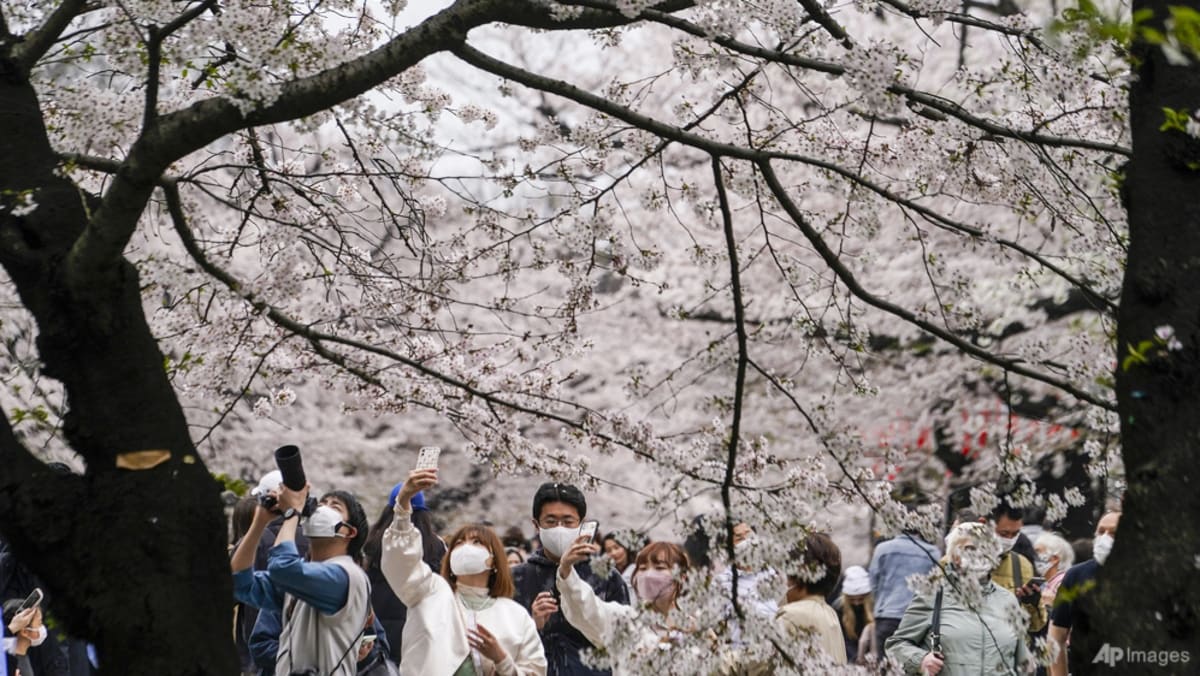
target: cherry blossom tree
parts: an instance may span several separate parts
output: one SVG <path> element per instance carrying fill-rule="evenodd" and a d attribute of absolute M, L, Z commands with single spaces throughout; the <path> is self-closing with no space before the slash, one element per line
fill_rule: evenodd
<path fill-rule="evenodd" d="M 1046 435 L 1021 433 L 1023 416 L 1083 443 L 1094 475 L 1119 471 L 1118 408 L 1146 404 L 1114 396 L 1114 335 L 1156 364 L 1188 353 L 1194 320 L 1158 314 L 1158 302 L 1122 288 L 1121 274 L 1150 265 L 1151 287 L 1173 289 L 1172 266 L 1138 262 L 1125 205 L 1160 169 L 1137 172 L 1139 133 L 1159 140 L 1152 93 L 1129 129 L 1130 66 L 1121 44 L 1045 8 L 886 0 L 824 6 L 807 1 L 703 2 L 460 0 L 435 13 L 396 2 L 4 2 L 1 20 L 0 262 L 7 273 L 6 379 L 0 531 L 45 580 L 65 629 L 95 642 L 110 673 L 230 673 L 228 577 L 219 491 L 208 470 L 247 450 L 228 427 L 242 413 L 287 418 L 314 391 L 335 397 L 345 416 L 442 421 L 462 439 L 467 456 L 502 475 L 551 475 L 639 495 L 650 522 L 680 534 L 697 505 L 706 505 L 716 560 L 784 571 L 789 551 L 839 507 L 869 508 L 887 528 L 939 529 L 940 506 L 909 513 L 891 497 L 891 478 L 911 476 L 928 492 L 946 492 L 948 468 L 974 479 L 1027 479 Z M 669 654 L 638 654 L 635 636 L 609 653 L 648 667 L 670 656 L 705 672 L 738 655 L 786 670 L 819 669 L 820 655 L 774 635 L 771 624 L 697 574 L 683 611 L 711 620 Z M 1160 216 L 1145 217 L 1154 260 L 1192 250 L 1158 236 Z M 739 520 L 755 526 L 760 545 L 735 554 L 730 533 Z M 83 460 L 83 474 L 52 471 L 43 460 L 67 451 Z M 1081 496 L 1025 494 L 1062 516 Z M 1158 497 L 1132 474 L 1131 515 Z M 1137 365 L 1117 375 L 1121 393 L 1150 388 L 1125 381 L 1152 372 Z M 1187 193 L 1179 186 L 1142 199 L 1166 206 Z M 1167 534 L 1168 523 L 1148 520 L 1139 538 Z M 1113 569 L 1140 563 L 1118 548 Z M 979 461 L 949 467 L 959 451 Z M 928 438 L 931 429 L 972 444 Z"/>

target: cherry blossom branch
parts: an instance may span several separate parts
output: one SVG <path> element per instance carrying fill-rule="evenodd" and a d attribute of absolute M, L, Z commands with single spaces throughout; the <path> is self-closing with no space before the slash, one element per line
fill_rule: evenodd
<path fill-rule="evenodd" d="M 343 355 L 330 349 L 326 343 L 344 346 L 390 360 L 492 405 L 547 421 L 559 423 L 570 429 L 580 431 L 605 443 L 623 448 L 648 461 L 659 462 L 653 454 L 629 442 L 591 428 L 587 421 L 592 416 L 603 418 L 599 413 L 575 402 L 554 400 L 584 413 L 583 421 L 575 420 L 553 412 L 533 408 L 507 399 L 492 392 L 486 392 L 468 383 L 380 346 L 320 331 L 293 318 L 252 293 L 235 277 L 209 260 L 188 227 L 177 183 L 163 180 L 161 185 L 173 226 L 185 249 L 200 268 L 247 302 L 256 311 L 281 328 L 307 341 L 314 351 L 325 360 L 367 383 L 387 390 L 386 385 L 373 375 L 353 364 Z M 718 483 L 683 467 L 671 468 L 696 481 L 713 484 Z M 735 483 L 731 487 L 741 490 L 776 492 L 780 487 L 759 487 Z"/>
<path fill-rule="evenodd" d="M 1038 133 L 1035 128 L 1027 131 L 1008 127 L 972 114 L 959 104 L 942 97 L 899 84 L 889 86 L 888 91 L 906 98 L 912 103 L 921 105 L 957 119 L 966 124 L 996 136 L 1015 139 L 1049 147 L 1071 147 L 1112 153 L 1125 157 L 1131 156 L 1131 149 L 1120 145 Z M 745 55 L 773 62 L 832 75 L 845 75 L 846 69 L 840 64 L 801 56 L 740 41 L 727 36 L 713 36 L 704 28 L 683 18 L 646 9 L 642 14 L 646 19 L 675 29 L 695 37 L 706 39 L 718 45 Z M 589 5 L 606 6 L 600 2 L 588 2 Z"/>
<path fill-rule="evenodd" d="M 1026 367 L 1016 360 L 1002 358 L 963 339 L 946 329 L 919 317 L 912 311 L 882 299 L 866 290 L 806 219 L 804 215 L 790 197 L 775 173 L 768 158 L 757 162 L 758 168 L 772 193 L 796 226 L 804 235 L 818 254 L 852 294 L 873 307 L 899 318 L 937 337 L 973 357 L 1057 388 L 1093 405 L 1108 410 L 1116 410 L 1115 403 L 1104 400 L 1075 386 L 1069 382 Z"/>
<path fill-rule="evenodd" d="M 633 19 L 597 15 L 581 20 L 552 24 L 547 7 L 527 0 L 460 0 L 371 52 L 313 75 L 285 83 L 274 100 L 246 114 L 229 97 L 210 98 L 162 117 L 138 137 L 87 226 L 67 255 L 67 281 L 80 287 L 96 283 L 116 268 L 109 263 L 120 255 L 129 240 L 162 172 L 174 161 L 226 135 L 245 128 L 293 120 L 320 112 L 368 91 L 422 61 L 426 57 L 464 43 L 469 29 L 494 22 L 559 29 L 629 24 Z M 671 2 L 661 5 L 667 8 L 687 5 Z"/>
<path fill-rule="evenodd" d="M 768 151 L 716 141 L 640 113 L 616 103 L 609 99 L 583 90 L 569 83 L 533 73 L 493 58 L 464 43 L 450 51 L 462 60 L 480 69 L 536 89 L 556 94 L 660 136 L 703 151 L 753 162 L 780 160 L 796 162 L 831 171 L 898 205 L 913 210 L 934 223 L 976 238 L 994 241 L 1000 246 L 1012 249 L 1038 263 L 1078 288 L 1111 313 L 1115 313 L 1115 303 L 1091 290 L 1088 285 L 1038 253 L 1014 241 L 989 235 L 981 229 L 949 219 L 930 208 L 896 194 L 853 171 L 828 161 L 796 154 Z"/>
<path fill-rule="evenodd" d="M 814 0 L 798 0 L 799 4 L 807 11 L 812 19 L 832 36 L 839 41 L 848 49 L 855 48 L 854 42 L 846 32 L 821 5 Z"/>
<path fill-rule="evenodd" d="M 157 116 L 157 106 L 161 60 L 161 50 L 163 41 L 175 32 L 200 16 L 216 4 L 215 0 L 204 0 L 185 11 L 162 27 L 151 25 L 147 27 L 147 38 L 145 43 L 147 48 L 147 68 L 145 102 L 143 118 L 143 130 L 147 129 L 155 123 Z"/>
<path fill-rule="evenodd" d="M 726 552 L 731 562 L 737 561 L 734 546 L 734 523 L 731 495 L 737 462 L 747 365 L 749 358 L 744 301 L 742 295 L 736 240 L 731 211 L 726 190 L 719 156 L 713 155 L 712 160 L 713 176 L 721 214 L 724 234 L 730 268 L 730 287 L 734 311 L 737 352 L 734 398 L 724 478 L 721 484 L 721 499 L 725 514 Z M 731 564 L 732 578 L 732 588 L 731 595 L 734 611 L 739 620 L 744 620 L 744 613 L 738 598 L 738 567 Z"/>
<path fill-rule="evenodd" d="M 52 46 L 73 19 L 85 11 L 87 0 L 64 0 L 39 27 L 26 33 L 13 49 L 12 55 L 14 63 L 23 76 L 28 76 L 37 62 Z"/>

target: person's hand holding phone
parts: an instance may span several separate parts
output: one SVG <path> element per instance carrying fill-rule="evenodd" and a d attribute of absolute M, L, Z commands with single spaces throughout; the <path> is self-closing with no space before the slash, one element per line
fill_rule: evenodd
<path fill-rule="evenodd" d="M 408 477 L 397 494 L 396 505 L 408 508 L 411 499 L 419 492 L 428 489 L 437 484 L 438 480 L 438 471 L 435 467 L 430 469 L 415 469 L 410 472 Z"/>
<path fill-rule="evenodd" d="M 39 606 L 33 606 L 25 609 L 15 614 L 8 626 L 8 630 L 11 635 L 20 635 L 28 627 L 40 625 L 40 621 L 41 611 Z"/>
<path fill-rule="evenodd" d="M 1028 582 L 1014 591 L 1014 594 L 1021 603 L 1027 604 L 1032 603 L 1040 599 L 1041 591 L 1041 585 L 1039 580 L 1035 579 Z"/>
<path fill-rule="evenodd" d="M 563 553 L 559 565 L 559 574 L 564 580 L 568 577 L 573 566 L 577 563 L 585 560 L 599 551 L 599 546 L 591 542 L 589 537 L 585 536 L 581 536 L 575 541 L 567 551 Z"/>

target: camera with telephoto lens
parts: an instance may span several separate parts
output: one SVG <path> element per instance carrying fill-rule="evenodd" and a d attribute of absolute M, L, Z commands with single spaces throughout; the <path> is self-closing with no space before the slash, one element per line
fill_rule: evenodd
<path fill-rule="evenodd" d="M 277 466 L 282 476 L 282 483 L 291 490 L 296 491 L 302 490 L 306 484 L 306 477 L 303 467 L 299 448 L 294 445 L 285 445 L 275 450 L 274 455 Z M 309 516 L 314 512 L 318 505 L 316 498 L 310 495 L 300 513 L 305 517 Z M 274 510 L 277 506 L 278 502 L 276 497 L 268 494 L 259 495 L 259 501 L 265 508 Z"/>

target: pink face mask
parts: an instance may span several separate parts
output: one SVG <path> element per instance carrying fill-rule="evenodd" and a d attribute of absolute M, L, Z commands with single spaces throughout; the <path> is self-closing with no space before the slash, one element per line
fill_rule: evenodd
<path fill-rule="evenodd" d="M 639 599 L 645 602 L 653 602 L 668 594 L 674 587 L 674 580 L 671 571 L 648 569 L 637 572 L 634 581 L 635 589 Z"/>

